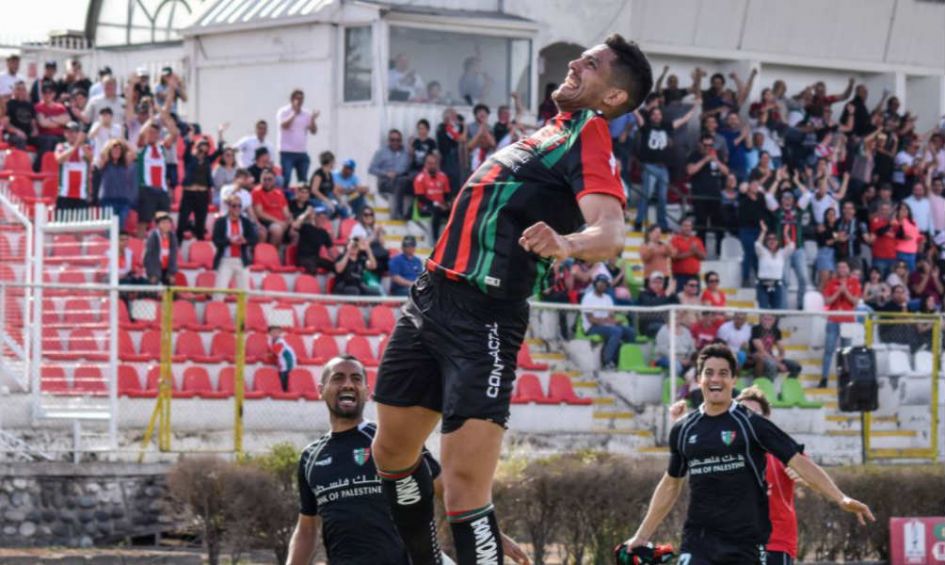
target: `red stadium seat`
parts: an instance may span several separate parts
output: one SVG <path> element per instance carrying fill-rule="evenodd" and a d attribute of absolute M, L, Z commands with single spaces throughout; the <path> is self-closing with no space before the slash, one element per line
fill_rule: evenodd
<path fill-rule="evenodd" d="M 73 373 L 73 385 L 72 389 L 75 393 L 80 394 L 99 396 L 108 395 L 108 390 L 107 385 L 99 368 L 94 366 L 78 366 Z"/>
<path fill-rule="evenodd" d="M 246 314 L 246 319 L 244 327 L 246 331 L 268 332 L 268 322 L 261 304 L 250 302 L 246 304 L 245 316 Z"/>
<path fill-rule="evenodd" d="M 144 240 L 142 239 L 131 237 L 128 242 L 128 247 L 132 252 L 133 265 L 140 268 L 143 264 Z"/>
<path fill-rule="evenodd" d="M 191 393 L 198 397 L 208 399 L 220 399 L 229 397 L 228 392 L 214 391 L 211 382 L 208 372 L 204 367 L 194 366 L 187 368 L 183 374 L 182 392 L 187 393 Z"/>
<path fill-rule="evenodd" d="M 139 353 L 145 359 L 151 361 L 159 361 L 161 358 L 161 332 L 153 329 L 145 331 L 142 335 L 139 347 Z"/>
<path fill-rule="evenodd" d="M 542 390 L 541 384 L 537 376 L 533 374 L 523 374 L 518 379 L 513 397 L 511 402 L 516 404 L 533 403 L 545 404 L 549 403 Z"/>
<path fill-rule="evenodd" d="M 339 355 L 339 350 L 334 338 L 328 335 L 323 334 L 316 337 L 313 343 L 313 348 L 312 352 L 314 357 L 325 360 L 326 361 Z"/>
<path fill-rule="evenodd" d="M 346 331 L 335 327 L 332 323 L 329 312 L 324 304 L 315 302 L 310 304 L 306 309 L 304 315 L 303 326 L 300 331 L 304 333 L 321 333 L 333 335 L 338 335 L 346 332 Z"/>
<path fill-rule="evenodd" d="M 517 355 L 517 366 L 519 369 L 539 371 L 544 371 L 549 368 L 547 364 L 538 363 L 534 362 L 531 356 L 529 346 L 524 340 Z"/>
<path fill-rule="evenodd" d="M 311 275 L 302 273 L 296 277 L 294 288 L 294 292 L 301 294 L 312 294 L 316 295 L 321 294 L 321 288 L 317 278 Z"/>
<path fill-rule="evenodd" d="M 215 248 L 211 242 L 195 240 L 190 243 L 187 261 L 180 263 L 179 267 L 185 269 L 197 269 L 201 268 L 208 269 L 212 269 L 215 252 Z"/>
<path fill-rule="evenodd" d="M 194 287 L 199 288 L 207 288 L 212 289 L 216 288 L 216 272 L 211 270 L 199 271 L 195 279 Z"/>
<path fill-rule="evenodd" d="M 59 186 L 59 180 L 55 177 L 48 177 L 42 180 L 41 196 L 43 201 L 50 202 L 54 202 L 58 194 Z"/>
<path fill-rule="evenodd" d="M 372 308 L 370 314 L 370 328 L 375 331 L 381 334 L 388 334 L 392 332 L 396 323 L 396 316 L 393 308 L 383 305 L 379 305 Z"/>
<path fill-rule="evenodd" d="M 300 368 L 295 368 L 290 372 L 288 382 L 288 391 L 299 395 L 306 400 L 320 400 L 320 395 L 312 374 L 308 369 Z"/>
<path fill-rule="evenodd" d="M 15 148 L 10 150 L 3 162 L 3 172 L 7 174 L 14 174 L 21 177 L 26 177 L 29 179 L 45 179 L 48 175 L 44 173 L 33 173 L 32 166 L 32 160 L 29 155 L 24 151 Z"/>
<path fill-rule="evenodd" d="M 266 243 L 260 243 L 255 246 L 254 253 L 254 261 L 249 270 L 256 271 L 285 272 L 292 272 L 298 270 L 293 266 L 285 266 L 281 264 L 279 257 L 278 251 L 273 245 Z"/>
<path fill-rule="evenodd" d="M 371 370 L 367 370 L 365 376 L 366 380 L 366 384 L 368 388 L 369 392 L 373 393 L 374 389 L 376 385 L 377 377 L 377 371 Z"/>
<path fill-rule="evenodd" d="M 124 300 L 118 300 L 119 318 L 119 324 L 122 329 L 143 329 L 152 325 L 148 322 L 140 321 L 132 321 L 130 317 L 127 304 Z"/>
<path fill-rule="evenodd" d="M 282 274 L 278 273 L 267 273 L 262 280 L 261 290 L 273 292 L 288 292 L 288 286 Z M 289 301 L 300 302 L 298 299 L 274 298 L 274 297 L 254 295 L 249 300 L 256 302 L 272 302 L 277 300 L 289 302 Z"/>
<path fill-rule="evenodd" d="M 188 281 L 187 276 L 184 272 L 179 271 L 174 274 L 174 286 L 182 287 L 186 287 L 190 286 Z"/>
<path fill-rule="evenodd" d="M 212 301 L 207 303 L 204 314 L 206 326 L 222 331 L 231 332 L 235 332 L 235 325 L 229 307 L 226 303 L 217 301 Z"/>
<path fill-rule="evenodd" d="M 218 375 L 218 385 L 217 390 L 219 392 L 227 394 L 227 397 L 233 396 L 235 392 L 235 367 L 227 366 L 220 371 Z"/>
<path fill-rule="evenodd" d="M 263 367 L 256 370 L 254 376 L 253 389 L 253 393 L 259 393 L 270 398 L 281 400 L 296 400 L 302 397 L 299 392 L 283 391 L 279 375 L 277 370 L 271 367 Z"/>
<path fill-rule="evenodd" d="M 208 355 L 205 349 L 200 335 L 193 331 L 187 330 L 182 332 L 177 336 L 173 359 L 176 362 L 189 361 L 199 363 L 217 363 L 222 361 L 221 356 L 212 355 Z"/>
<path fill-rule="evenodd" d="M 365 322 L 364 316 L 359 307 L 349 304 L 342 304 L 338 310 L 338 328 L 351 333 L 355 333 L 361 335 L 378 335 L 380 332 L 376 330 L 368 329 Z"/>
<path fill-rule="evenodd" d="M 301 365 L 322 365 L 326 360 L 318 358 L 313 358 L 309 357 L 308 351 L 305 346 L 303 341 L 299 335 L 290 333 L 286 333 L 284 337 L 287 344 L 292 348 L 296 355 L 298 363 Z"/>
<path fill-rule="evenodd" d="M 268 337 L 265 333 L 255 332 L 248 335 L 245 342 L 245 353 L 246 363 L 259 363 L 268 362 L 271 356 Z"/>
<path fill-rule="evenodd" d="M 40 172 L 46 174 L 58 177 L 59 173 L 59 164 L 56 158 L 55 152 L 49 151 L 51 152 L 44 153 L 40 163 Z"/>
<path fill-rule="evenodd" d="M 84 285 L 88 283 L 87 275 L 82 271 L 68 270 L 62 272 L 59 276 L 58 283 L 63 285 L 78 286 Z M 57 294 L 69 294 L 71 291 L 58 289 Z"/>
<path fill-rule="evenodd" d="M 285 253 L 284 257 L 286 265 L 291 266 L 298 266 L 297 258 L 298 248 L 298 244 L 290 244 L 285 247 Z"/>
<path fill-rule="evenodd" d="M 356 219 L 351 218 L 342 219 L 339 225 L 338 236 L 335 243 L 338 245 L 346 245 L 349 239 L 351 232 L 358 223 Z"/>
<path fill-rule="evenodd" d="M 374 367 L 378 366 L 378 361 L 372 353 L 370 344 L 364 336 L 355 335 L 349 338 L 346 345 L 346 353 L 355 357 L 363 364 L 367 367 Z"/>
<path fill-rule="evenodd" d="M 378 358 L 379 360 L 383 359 L 383 356 L 389 342 L 390 338 L 390 334 L 385 334 L 387 335 L 382 336 L 378 344 Z"/>
<path fill-rule="evenodd" d="M 69 385 L 67 381 L 64 369 L 60 366 L 44 365 L 41 368 L 41 379 L 40 388 L 42 392 L 54 394 L 65 394 L 69 392 Z"/>
<path fill-rule="evenodd" d="M 172 316 L 173 324 L 172 326 L 174 330 L 189 329 L 198 331 L 207 329 L 207 327 L 199 323 L 196 309 L 193 302 L 182 300 L 174 300 L 172 308 Z"/>
<path fill-rule="evenodd" d="M 225 362 L 231 363 L 235 362 L 236 349 L 235 340 L 235 336 L 232 332 L 226 331 L 219 331 L 213 335 L 210 348 L 210 354 L 219 357 Z"/>
<path fill-rule="evenodd" d="M 575 405 L 589 405 L 593 403 L 592 399 L 579 397 L 574 391 L 570 377 L 564 374 L 557 373 L 552 375 L 550 381 L 548 398 L 549 402 L 570 404 Z"/>
<path fill-rule="evenodd" d="M 58 307 L 57 301 L 52 298 L 44 297 L 42 304 L 42 324 L 46 327 L 58 326 L 61 325 L 62 317 Z"/>
<path fill-rule="evenodd" d="M 108 252 L 110 247 L 110 243 L 109 239 L 94 233 L 85 243 L 85 254 L 97 259 L 107 257 Z"/>
<path fill-rule="evenodd" d="M 120 396 L 133 397 L 142 397 L 144 392 L 137 371 L 134 366 L 128 365 L 120 365 L 118 368 L 118 393 Z"/>
<path fill-rule="evenodd" d="M 99 322 L 99 308 L 100 302 L 96 300 L 91 301 L 83 299 L 70 299 L 65 302 L 64 306 L 63 323 L 69 326 L 83 326 L 94 325 Z"/>
<path fill-rule="evenodd" d="M 101 342 L 95 335 L 91 329 L 85 328 L 78 328 L 71 331 L 68 341 L 68 351 L 61 355 L 61 358 L 69 360 L 76 360 L 80 359 L 100 361 L 106 361 L 109 355 L 103 350 Z"/>
<path fill-rule="evenodd" d="M 148 360 L 148 356 L 140 354 L 135 350 L 133 341 L 130 333 L 124 329 L 119 330 L 118 350 L 119 360 L 127 362 L 142 362 Z"/>

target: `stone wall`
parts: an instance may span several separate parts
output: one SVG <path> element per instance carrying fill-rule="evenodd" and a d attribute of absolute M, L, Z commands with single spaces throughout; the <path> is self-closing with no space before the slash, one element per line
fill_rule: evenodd
<path fill-rule="evenodd" d="M 175 520 L 169 505 L 165 476 L 168 469 L 167 465 L 142 465 L 128 464 L 43 462 L 0 464 L 0 546 L 51 546 L 85 547 L 119 542 L 130 537 L 153 535 L 171 528 Z"/>

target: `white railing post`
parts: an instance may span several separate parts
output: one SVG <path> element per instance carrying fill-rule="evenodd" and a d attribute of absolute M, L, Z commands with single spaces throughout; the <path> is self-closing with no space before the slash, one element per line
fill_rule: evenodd
<path fill-rule="evenodd" d="M 43 333 L 42 324 L 43 292 L 42 281 L 44 252 L 43 245 L 48 212 L 44 203 L 37 203 L 35 210 L 34 219 L 35 217 L 34 259 L 33 263 L 34 273 L 33 280 L 37 282 L 33 296 L 33 323 L 29 325 L 30 331 L 29 339 L 24 335 L 24 341 L 31 341 L 32 350 L 31 355 L 32 362 L 29 367 L 33 401 L 32 414 L 34 418 L 39 418 L 41 414 L 41 377 L 42 337 Z"/>
<path fill-rule="evenodd" d="M 669 345 L 669 367 L 670 389 L 670 404 L 674 403 L 676 396 L 676 380 L 677 376 L 676 372 L 676 336 L 677 312 L 676 308 L 672 307 L 669 312 L 669 334 L 670 338 Z"/>
<path fill-rule="evenodd" d="M 109 400 L 111 416 L 109 423 L 109 441 L 112 449 L 117 449 L 118 391 L 118 336 L 119 332 L 118 309 L 118 303 L 120 296 L 117 289 L 118 283 L 118 260 L 119 218 L 115 215 L 111 215 L 109 234 L 110 245 L 108 254 L 109 284 L 111 288 L 108 292 L 109 314 L 109 361 L 108 372 Z"/>

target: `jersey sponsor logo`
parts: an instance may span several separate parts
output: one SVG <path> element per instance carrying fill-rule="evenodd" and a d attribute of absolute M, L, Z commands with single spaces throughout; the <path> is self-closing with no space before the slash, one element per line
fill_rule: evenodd
<path fill-rule="evenodd" d="M 501 279 L 495 277 L 489 276 L 484 276 L 484 283 L 489 286 L 496 287 L 501 287 Z"/>
<path fill-rule="evenodd" d="M 330 465 L 332 461 L 332 457 L 328 457 L 320 460 L 316 460 L 314 463 L 315 466 L 325 466 Z"/>
<path fill-rule="evenodd" d="M 489 521 L 488 515 L 473 521 L 471 525 L 473 529 L 475 538 L 476 560 L 476 565 L 498 565 L 498 544 L 492 531 Z"/>
<path fill-rule="evenodd" d="M 730 446 L 734 441 L 736 437 L 736 432 L 731 430 L 726 430 L 721 432 L 721 437 L 722 441 L 726 446 Z"/>
<path fill-rule="evenodd" d="M 698 434 L 693 434 L 689 437 L 688 442 L 690 444 L 694 444 L 697 442 Z"/>
<path fill-rule="evenodd" d="M 502 373 L 505 368 L 500 356 L 501 343 L 498 332 L 498 323 L 494 322 L 490 324 L 485 324 L 488 331 L 487 345 L 488 353 L 493 359 L 493 365 L 488 378 L 488 386 L 486 391 L 486 395 L 491 398 L 497 398 L 500 390 Z"/>
<path fill-rule="evenodd" d="M 353 450 L 353 457 L 355 462 L 359 465 L 363 465 L 369 460 L 370 456 L 370 448 L 359 448 Z"/>
<path fill-rule="evenodd" d="M 397 505 L 408 506 L 419 503 L 422 497 L 420 491 L 419 486 L 413 476 L 408 476 L 395 482 L 396 498 Z"/>

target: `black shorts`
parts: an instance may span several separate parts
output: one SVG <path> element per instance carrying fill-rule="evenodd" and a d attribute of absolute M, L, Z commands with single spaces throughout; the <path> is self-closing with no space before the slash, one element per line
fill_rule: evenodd
<path fill-rule="evenodd" d="M 763 544 L 735 543 L 721 539 L 708 533 L 702 533 L 684 532 L 677 565 L 767 565 L 767 554 Z"/>
<path fill-rule="evenodd" d="M 139 222 L 150 223 L 158 211 L 170 212 L 170 199 L 169 194 L 160 188 L 148 186 L 141 186 L 139 190 L 138 201 L 136 209 Z"/>
<path fill-rule="evenodd" d="M 410 290 L 410 296 L 388 344 L 379 369 L 374 398 L 378 403 L 396 406 L 422 406 L 441 413 L 443 434 L 455 431 L 468 419 L 489 420 L 506 428 L 514 383 L 517 355 L 528 325 L 528 305 L 526 301 L 502 301 L 489 297 L 465 282 L 452 282 L 439 275 L 424 272 Z"/>

